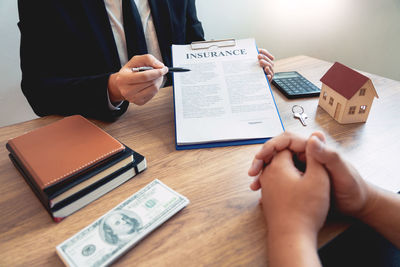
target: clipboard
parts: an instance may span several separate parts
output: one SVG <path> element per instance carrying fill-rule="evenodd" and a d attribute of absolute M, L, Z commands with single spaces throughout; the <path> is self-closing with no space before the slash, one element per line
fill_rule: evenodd
<path fill-rule="evenodd" d="M 232 47 L 236 46 L 236 39 L 230 38 L 228 39 L 214 40 L 204 41 L 200 41 L 192 42 L 191 45 L 190 44 L 192 50 L 200 50 L 209 49 L 213 47 Z"/>
<path fill-rule="evenodd" d="M 259 144 L 265 143 L 267 141 L 273 137 L 263 138 L 246 139 L 238 140 L 209 142 L 198 144 L 178 144 L 177 139 L 176 111 L 175 96 L 175 90 L 173 90 L 174 108 L 175 137 L 175 146 L 176 150 L 186 150 L 206 148 L 233 146 Z M 232 38 L 228 38 L 230 39 L 212 40 L 192 42 L 190 45 L 191 50 L 204 50 L 211 49 L 214 47 L 218 48 L 225 47 L 235 47 L 237 43 L 236 39 Z M 268 86 L 268 88 L 271 94 L 274 104 L 276 110 L 278 115 L 280 124 L 283 132 L 285 130 L 279 111 L 277 107 L 275 98 L 272 92 L 271 87 L 266 74 L 264 73 Z M 256 44 L 257 53 L 258 52 L 258 48 Z M 173 83 L 174 85 L 174 78 Z"/>

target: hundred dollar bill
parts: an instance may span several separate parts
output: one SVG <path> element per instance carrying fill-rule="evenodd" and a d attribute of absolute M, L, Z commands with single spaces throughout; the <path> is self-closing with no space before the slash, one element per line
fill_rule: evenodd
<path fill-rule="evenodd" d="M 156 179 L 145 187 L 121 203 L 113 209 L 79 232 L 56 247 L 56 251 L 63 261 L 68 266 L 107 266 L 134 246 L 147 235 L 187 205 L 189 200 Z"/>

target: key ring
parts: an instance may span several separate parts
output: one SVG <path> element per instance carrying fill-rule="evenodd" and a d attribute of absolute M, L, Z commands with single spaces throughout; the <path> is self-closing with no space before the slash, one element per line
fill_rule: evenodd
<path fill-rule="evenodd" d="M 296 113 L 300 114 L 300 115 L 304 113 L 304 108 L 302 106 L 298 105 L 294 105 L 292 108 L 292 113 L 295 114 Z M 296 108 L 299 108 L 301 111 L 300 112 L 296 112 Z"/>

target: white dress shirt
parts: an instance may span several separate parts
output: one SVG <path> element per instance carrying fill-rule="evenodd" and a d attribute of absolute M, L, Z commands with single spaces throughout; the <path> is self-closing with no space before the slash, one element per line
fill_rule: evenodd
<path fill-rule="evenodd" d="M 107 12 L 111 25 L 119 56 L 121 64 L 121 66 L 125 65 L 129 60 L 127 50 L 125 35 L 123 25 L 122 4 L 122 0 L 104 0 Z M 134 0 L 140 14 L 148 50 L 148 53 L 154 56 L 162 62 L 162 58 L 160 50 L 156 32 L 149 5 L 148 0 Z"/>
<path fill-rule="evenodd" d="M 122 0 L 104 0 L 107 13 L 109 18 L 117 49 L 121 64 L 121 67 L 126 64 L 129 60 L 128 55 L 125 34 L 123 25 L 122 4 Z M 141 19 L 145 36 L 148 53 L 156 57 L 159 61 L 163 62 L 162 57 L 160 50 L 156 32 L 152 17 L 150 8 L 148 0 L 134 0 L 139 12 Z M 116 106 L 112 104 L 109 98 L 109 108 L 112 110 L 116 110 L 122 103 L 117 104 Z M 165 77 L 164 82 L 165 84 Z"/>

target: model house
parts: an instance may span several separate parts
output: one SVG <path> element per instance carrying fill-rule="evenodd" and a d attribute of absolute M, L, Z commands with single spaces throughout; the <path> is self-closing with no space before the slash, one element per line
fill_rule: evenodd
<path fill-rule="evenodd" d="M 334 64 L 321 79 L 322 85 L 319 101 L 319 105 L 337 121 L 343 124 L 349 123 L 364 122 L 367 120 L 373 101 L 375 97 L 379 98 L 371 80 L 367 77 L 351 69 L 340 63 L 336 62 Z"/>

